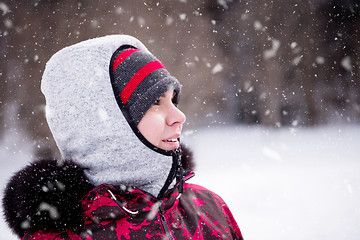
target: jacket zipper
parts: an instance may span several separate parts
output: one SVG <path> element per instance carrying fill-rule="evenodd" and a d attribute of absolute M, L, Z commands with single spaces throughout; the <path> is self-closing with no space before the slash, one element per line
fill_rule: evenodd
<path fill-rule="evenodd" d="M 161 205 L 159 208 L 159 213 L 161 222 L 164 229 L 167 237 L 171 240 L 175 240 L 171 234 L 170 229 L 166 221 L 164 214 L 163 206 Z"/>

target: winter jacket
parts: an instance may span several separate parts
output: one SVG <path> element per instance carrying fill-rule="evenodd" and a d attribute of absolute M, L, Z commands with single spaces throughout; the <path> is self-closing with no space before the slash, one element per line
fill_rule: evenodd
<path fill-rule="evenodd" d="M 184 183 L 183 193 L 179 193 L 176 187 L 167 193 L 165 198 L 159 200 L 150 194 L 135 188 L 103 184 L 96 187 L 90 184 L 82 168 L 72 161 L 41 160 L 33 163 L 15 174 L 7 186 L 4 199 L 3 199 L 5 215 L 10 226 L 15 233 L 24 240 L 92 239 L 96 240 L 101 239 L 243 239 L 239 228 L 225 202 L 216 194 L 204 188 L 194 184 Z M 186 168 L 191 168 L 192 161 L 183 157 L 183 163 Z M 191 171 L 184 179 L 185 181 L 194 175 Z M 191 156 L 187 154 L 183 156 Z"/>

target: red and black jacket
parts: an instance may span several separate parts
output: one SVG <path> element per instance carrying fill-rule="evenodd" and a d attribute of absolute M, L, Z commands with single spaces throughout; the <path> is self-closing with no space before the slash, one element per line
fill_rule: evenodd
<path fill-rule="evenodd" d="M 223 200 L 217 194 L 197 185 L 184 183 L 183 192 L 179 193 L 176 187 L 162 199 L 157 199 L 140 189 L 123 186 L 102 185 L 98 186 L 91 185 L 85 175 L 83 169 L 72 161 L 42 160 L 31 164 L 20 171 L 11 179 L 6 188 L 3 203 L 6 220 L 16 235 L 25 240 L 37 240 L 48 239 L 52 240 L 69 239 L 169 239 L 243 239 L 240 230 L 229 209 Z M 183 160 L 183 164 L 187 169 L 191 163 Z M 191 177 L 191 173 L 183 179 L 186 180 Z"/>

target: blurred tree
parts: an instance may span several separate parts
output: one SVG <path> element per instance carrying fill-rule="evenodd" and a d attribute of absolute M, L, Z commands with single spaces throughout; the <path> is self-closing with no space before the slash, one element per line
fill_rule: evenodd
<path fill-rule="evenodd" d="M 360 5 L 359 1 L 351 0 L 343 1 L 335 0 L 331 0 L 321 6 L 318 11 L 321 18 L 321 26 L 324 31 L 324 35 L 322 47 L 327 63 L 325 64 L 326 74 L 324 81 L 324 100 L 329 107 L 325 118 L 344 118 L 349 121 L 359 121 L 360 115 L 360 80 L 359 76 L 360 60 Z"/>
<path fill-rule="evenodd" d="M 226 67 L 222 78 L 227 79 L 230 91 L 227 96 L 232 96 L 233 101 L 229 102 L 230 109 L 238 109 L 232 113 L 237 116 L 241 122 L 258 122 L 262 124 L 272 126 L 291 125 L 313 125 L 330 121 L 335 116 L 329 116 L 328 111 L 334 104 L 326 100 L 324 85 L 331 78 L 333 82 L 329 84 L 334 88 L 337 84 L 343 88 L 349 84 L 339 82 L 336 78 L 340 77 L 344 81 L 348 81 L 341 73 L 344 69 L 344 64 L 350 68 L 348 62 L 350 58 L 343 58 L 347 51 L 353 51 L 352 59 L 358 59 L 357 39 L 359 28 L 358 21 L 353 20 L 357 14 L 358 4 L 353 1 L 300 1 L 287 1 L 283 0 L 269 1 L 233 1 L 229 0 L 219 1 L 213 0 L 208 3 L 209 10 L 213 17 L 217 19 L 218 42 L 225 54 Z M 330 33 L 320 22 L 334 22 L 333 16 L 344 16 L 347 21 L 339 20 L 340 24 L 348 30 L 342 37 L 353 44 L 347 44 L 347 50 L 341 50 L 342 58 L 336 60 L 335 55 L 331 54 L 335 49 L 342 49 L 329 45 L 328 39 L 336 39 L 339 31 Z M 336 9 L 335 2 L 343 6 L 340 13 L 330 13 Z M 354 66 L 351 71 L 354 77 L 359 68 Z M 329 76 L 328 68 L 332 69 L 335 75 Z M 344 89 L 345 93 L 350 93 L 352 89 Z M 339 94 L 331 93 L 333 97 L 338 98 Z M 359 115 L 353 119 L 359 121 Z M 359 90 L 355 95 L 359 98 Z M 354 108 L 358 108 L 358 100 Z M 353 108 L 352 113 L 357 112 Z"/>

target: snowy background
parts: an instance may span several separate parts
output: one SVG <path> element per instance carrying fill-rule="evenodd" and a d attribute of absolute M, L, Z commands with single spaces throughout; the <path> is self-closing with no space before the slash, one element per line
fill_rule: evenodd
<path fill-rule="evenodd" d="M 202 185 L 222 196 L 229 206 L 243 233 L 246 240 L 262 240 L 266 239 L 287 240 L 323 240 L 327 239 L 348 240 L 360 240 L 360 164 L 359 160 L 360 126 L 340 125 L 332 125 L 314 128 L 290 128 L 272 129 L 261 127 L 248 127 L 239 125 L 235 126 L 214 127 L 201 129 L 197 131 L 185 131 L 183 141 L 193 149 L 197 164 L 196 177 L 190 181 Z M 9 134 L 0 144 L 0 152 L 1 166 L 0 183 L 2 188 L 10 175 L 24 165 L 31 157 L 30 147 L 19 144 L 19 139 L 11 138 Z M 16 239 L 7 228 L 3 220 L 0 221 L 0 239 Z"/>

